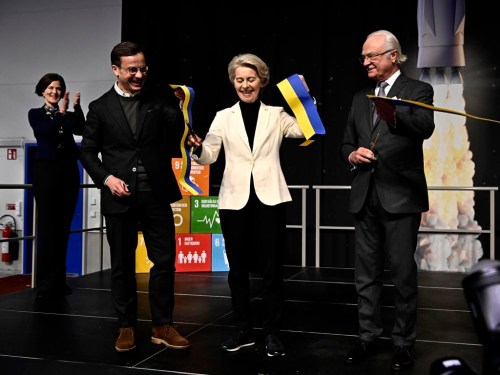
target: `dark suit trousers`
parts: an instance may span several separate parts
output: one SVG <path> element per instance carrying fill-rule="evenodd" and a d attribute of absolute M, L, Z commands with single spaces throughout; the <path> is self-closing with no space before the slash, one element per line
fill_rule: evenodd
<path fill-rule="evenodd" d="M 381 335 L 383 330 L 381 313 L 382 305 L 383 271 L 386 263 L 389 268 L 394 288 L 395 320 L 392 332 L 392 339 L 395 346 L 412 346 L 416 338 L 417 298 L 418 298 L 417 269 L 414 254 L 416 248 L 418 232 L 421 217 L 421 213 L 401 214 L 392 214 L 385 211 L 381 205 L 376 192 L 376 187 L 371 182 L 367 200 L 363 208 L 355 217 L 355 243 L 356 247 L 355 264 L 355 279 L 358 296 L 359 335 L 362 340 L 373 341 Z"/>
<path fill-rule="evenodd" d="M 262 289 L 263 319 L 264 334 L 278 333 L 282 321 L 284 298 L 283 264 L 283 255 L 286 244 L 286 204 L 279 204 L 275 206 L 267 206 L 259 201 L 252 189 L 250 199 L 244 208 L 237 210 L 220 209 L 221 228 L 224 237 L 225 249 L 229 264 L 228 282 L 231 292 L 233 313 L 237 329 L 244 330 L 250 330 L 253 326 L 250 302 L 250 272 L 256 271 L 262 275 L 263 281 Z"/>
<path fill-rule="evenodd" d="M 74 214 L 79 191 L 80 177 L 77 161 L 62 155 L 54 160 L 35 160 L 33 176 L 33 192 L 36 200 L 38 230 L 37 239 L 36 286 L 39 294 L 64 293 L 66 286 L 66 269 L 67 251 L 72 219 Z"/>
<path fill-rule="evenodd" d="M 149 285 L 149 301 L 151 312 L 152 322 L 154 326 L 169 324 L 173 323 L 175 264 L 175 229 L 172 208 L 159 205 L 151 192 L 138 192 L 131 199 L 130 208 L 125 213 L 106 215 L 107 237 L 110 247 L 112 274 L 112 281 L 111 285 L 113 302 L 118 316 L 120 327 L 135 327 L 137 322 L 137 315 L 136 254 L 139 228 L 143 234 L 149 260 L 154 264 L 150 270 Z"/>

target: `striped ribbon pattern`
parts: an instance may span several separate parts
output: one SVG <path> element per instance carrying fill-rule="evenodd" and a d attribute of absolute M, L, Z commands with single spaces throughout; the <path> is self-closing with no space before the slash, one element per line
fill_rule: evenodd
<path fill-rule="evenodd" d="M 189 134 L 192 133 L 192 116 L 191 111 L 194 98 L 194 91 L 190 86 L 170 84 L 170 87 L 174 90 L 179 88 L 183 90 L 184 94 L 184 99 L 182 103 L 182 110 L 185 126 L 182 138 L 180 143 L 180 147 L 182 155 L 182 164 L 180 172 L 179 181 L 182 186 L 193 195 L 199 195 L 203 191 L 190 179 L 191 165 L 191 159 L 192 147 L 189 147 L 186 143 L 186 139 Z"/>
<path fill-rule="evenodd" d="M 315 135 L 321 135 L 325 134 L 325 129 L 319 115 L 315 104 L 305 85 L 297 74 L 294 74 L 277 84 L 278 87 L 294 114 L 305 136 L 306 140 L 301 146 L 306 146 L 312 143 Z"/>
<path fill-rule="evenodd" d="M 463 112 L 460 112 L 455 110 L 439 107 L 416 101 L 409 100 L 377 96 L 373 95 L 367 95 L 368 98 L 374 100 L 383 100 L 390 101 L 393 105 L 398 105 L 417 106 L 433 110 L 434 111 L 448 113 L 467 117 L 478 120 L 497 123 L 500 123 L 500 121 L 498 120 L 491 119 L 480 117 Z"/>

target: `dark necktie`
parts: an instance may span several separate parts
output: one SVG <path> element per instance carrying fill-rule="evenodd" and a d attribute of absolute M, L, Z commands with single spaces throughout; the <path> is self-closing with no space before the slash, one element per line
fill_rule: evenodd
<path fill-rule="evenodd" d="M 388 86 L 388 83 L 384 81 L 379 83 L 379 89 L 377 97 L 378 96 L 386 96 L 385 88 Z M 375 105 L 373 111 L 373 124 L 377 124 L 376 123 L 378 119 L 378 115 L 375 109 Z"/>

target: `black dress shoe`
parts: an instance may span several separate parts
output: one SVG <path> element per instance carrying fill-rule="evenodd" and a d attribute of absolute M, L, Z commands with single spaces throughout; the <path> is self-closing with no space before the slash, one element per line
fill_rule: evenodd
<path fill-rule="evenodd" d="M 351 364 L 359 363 L 363 361 L 371 355 L 376 354 L 377 350 L 375 342 L 370 342 L 362 340 L 358 340 L 354 346 L 349 353 L 345 356 L 345 362 Z"/>
<path fill-rule="evenodd" d="M 413 359 L 413 351 L 411 347 L 405 346 L 401 346 L 395 348 L 392 359 L 392 370 L 398 371 L 408 369 L 412 367 L 414 362 Z"/>
<path fill-rule="evenodd" d="M 59 299 L 61 298 L 72 294 L 72 288 L 66 285 L 63 285 L 63 286 L 57 289 L 42 290 L 38 290 L 37 293 L 37 299 L 42 299 L 46 300 L 53 299 Z"/>
<path fill-rule="evenodd" d="M 72 288 L 67 285 L 65 285 L 60 289 L 59 293 L 62 295 L 66 295 L 64 296 L 71 295 L 73 291 L 72 292 Z"/>
<path fill-rule="evenodd" d="M 284 356 L 285 354 L 285 350 L 283 345 L 279 337 L 275 334 L 268 334 L 265 339 L 267 356 L 271 357 L 280 356 Z"/>

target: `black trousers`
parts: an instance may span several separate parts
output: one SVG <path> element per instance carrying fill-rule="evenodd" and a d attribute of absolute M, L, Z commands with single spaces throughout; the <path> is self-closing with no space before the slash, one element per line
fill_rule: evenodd
<path fill-rule="evenodd" d="M 129 210 L 123 213 L 104 216 L 106 220 L 107 236 L 110 248 L 112 275 L 111 289 L 113 301 L 120 327 L 135 327 L 137 323 L 137 315 L 136 252 L 139 230 L 143 232 L 148 258 L 154 264 L 150 270 L 149 285 L 149 301 L 153 326 L 165 325 L 173 323 L 175 266 L 175 227 L 171 208 L 159 205 L 150 191 L 136 193 L 131 202 Z"/>
<path fill-rule="evenodd" d="M 237 210 L 220 209 L 221 227 L 225 243 L 225 249 L 229 264 L 228 282 L 231 292 L 233 313 L 237 330 L 250 330 L 253 326 L 250 302 L 250 272 L 256 271 L 262 275 L 263 281 L 262 289 L 263 329 L 265 334 L 276 333 L 280 330 L 283 317 L 284 291 L 283 270 L 283 257 L 286 240 L 286 204 L 279 204 L 275 206 L 268 206 L 259 201 L 252 189 L 249 201 L 244 208 Z"/>
<path fill-rule="evenodd" d="M 74 214 L 79 191 L 80 177 L 77 161 L 71 158 L 61 156 L 55 160 L 35 160 L 33 172 L 33 193 L 35 198 L 37 213 L 37 247 L 36 270 L 36 283 L 37 293 L 44 294 L 64 293 L 66 286 L 66 270 L 67 250 L 72 221 Z"/>
<path fill-rule="evenodd" d="M 398 214 L 388 213 L 382 206 L 378 198 L 376 187 L 371 183 L 367 201 L 361 212 L 355 215 L 355 280 L 358 299 L 359 335 L 362 340 L 373 341 L 381 335 L 383 330 L 382 321 L 382 295 L 384 266 L 388 265 L 394 289 L 395 319 L 392 331 L 392 339 L 395 346 L 413 346 L 416 338 L 417 304 L 418 295 L 417 272 L 417 267 L 414 256 L 417 243 L 419 225 L 421 217 L 421 213 Z"/>

